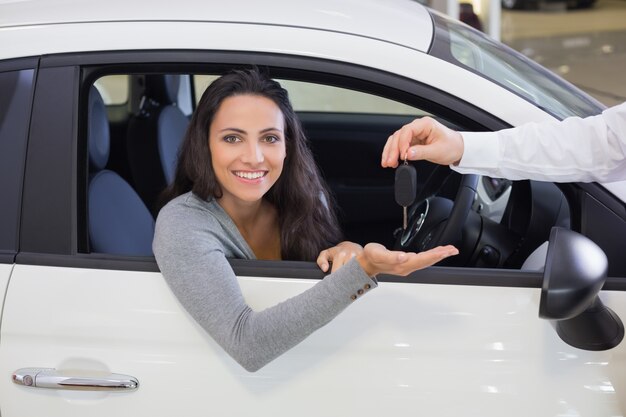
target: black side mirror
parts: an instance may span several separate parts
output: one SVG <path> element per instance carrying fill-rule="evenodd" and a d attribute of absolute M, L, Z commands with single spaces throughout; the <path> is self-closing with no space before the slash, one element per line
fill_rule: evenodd
<path fill-rule="evenodd" d="M 605 282 L 608 269 L 608 261 L 606 255 L 594 242 L 582 235 L 564 228 L 554 227 L 551 231 L 544 273 L 539 312 L 539 317 L 555 321 L 556 330 L 561 339 L 570 345 L 581 349 L 595 351 L 610 349 L 618 345 L 624 337 L 624 327 L 619 317 L 600 300 L 598 294 Z"/>

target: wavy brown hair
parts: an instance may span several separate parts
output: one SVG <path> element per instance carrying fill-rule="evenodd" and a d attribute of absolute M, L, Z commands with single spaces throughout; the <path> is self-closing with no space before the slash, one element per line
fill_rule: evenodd
<path fill-rule="evenodd" d="M 249 70 L 235 70 L 218 78 L 205 90 L 193 115 L 181 146 L 174 181 L 163 193 L 162 204 L 190 190 L 201 199 L 221 198 L 222 191 L 213 170 L 208 142 L 210 126 L 217 111 L 225 98 L 241 95 L 252 95 L 264 97 L 273 101 L 281 110 L 285 124 L 286 156 L 281 176 L 264 197 L 276 207 L 279 218 L 282 259 L 311 261 L 316 259 L 320 251 L 337 244 L 341 239 L 341 234 L 331 197 L 321 177 L 299 120 L 292 107 L 287 92 L 280 84 L 254 68 Z"/>

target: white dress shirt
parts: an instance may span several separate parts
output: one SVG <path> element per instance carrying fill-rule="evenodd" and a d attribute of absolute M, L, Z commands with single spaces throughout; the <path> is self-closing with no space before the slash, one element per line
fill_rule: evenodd
<path fill-rule="evenodd" d="M 531 123 L 497 132 L 462 132 L 464 143 L 464 153 L 459 165 L 450 167 L 461 173 L 473 173 L 487 175 L 492 177 L 514 179 L 529 179 L 560 182 L 606 182 L 626 180 L 626 103 L 605 110 L 602 114 L 582 119 L 576 117 L 568 118 L 561 122 Z"/>

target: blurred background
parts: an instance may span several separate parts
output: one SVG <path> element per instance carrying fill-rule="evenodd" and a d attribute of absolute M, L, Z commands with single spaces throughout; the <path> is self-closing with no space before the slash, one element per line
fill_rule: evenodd
<path fill-rule="evenodd" d="M 453 16 L 499 40 L 551 70 L 590 94 L 607 106 L 626 102 L 626 0 L 474 0 L 458 3 L 453 0 L 425 0 L 420 2 Z"/>

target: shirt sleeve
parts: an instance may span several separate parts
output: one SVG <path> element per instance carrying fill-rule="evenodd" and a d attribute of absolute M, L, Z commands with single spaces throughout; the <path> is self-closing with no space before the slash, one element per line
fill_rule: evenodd
<path fill-rule="evenodd" d="M 157 220 L 153 249 L 162 274 L 175 295 L 190 314 L 212 337 L 225 351 L 248 371 L 256 371 L 303 340 L 314 331 L 329 322 L 361 295 L 376 287 L 376 281 L 368 276 L 354 259 L 304 292 L 262 311 L 253 311 L 245 302 L 236 277 L 225 256 L 221 245 L 215 235 L 215 226 L 208 215 L 191 211 L 171 210 L 166 206 L 161 212 Z"/>
<path fill-rule="evenodd" d="M 462 132 L 464 143 L 464 154 L 458 165 L 450 167 L 461 173 L 473 173 L 512 179 L 528 179 L 561 182 L 608 182 L 626 180 L 626 103 L 608 109 L 599 115 L 586 118 L 571 117 L 560 122 L 531 123 L 497 132 Z"/>

